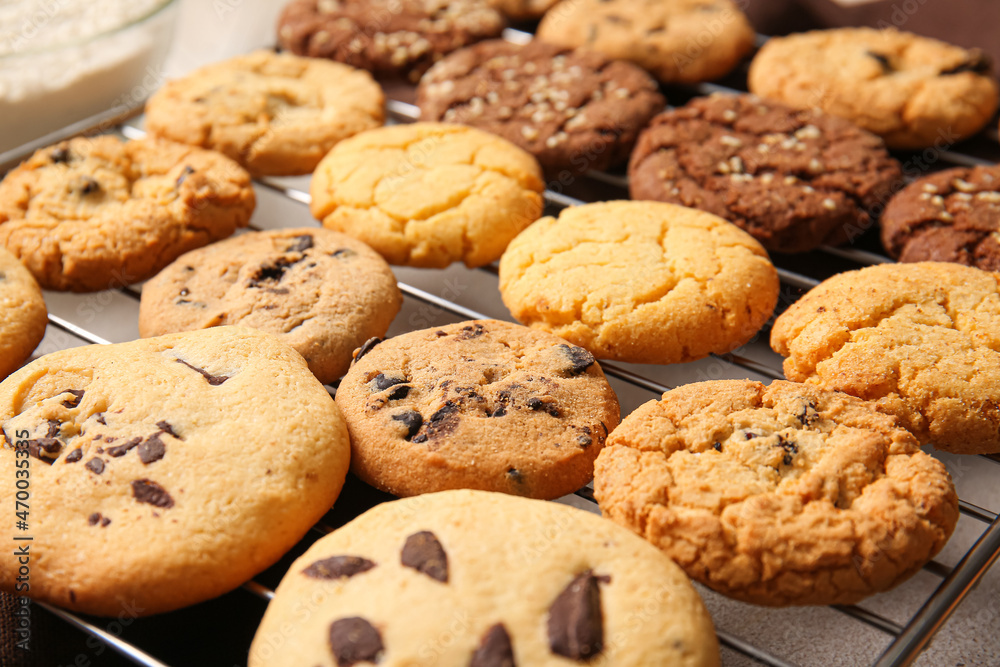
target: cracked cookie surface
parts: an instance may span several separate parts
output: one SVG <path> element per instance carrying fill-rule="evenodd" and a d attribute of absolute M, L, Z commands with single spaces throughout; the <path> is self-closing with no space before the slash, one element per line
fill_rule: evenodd
<path fill-rule="evenodd" d="M 623 61 L 613 61 L 595 51 L 556 46 L 536 40 L 523 45 L 497 40 L 474 45 L 453 53 L 435 65 L 421 80 L 417 94 L 422 120 L 451 122 L 474 126 L 500 136 L 534 154 L 543 167 L 575 170 L 604 169 L 626 159 L 641 128 L 665 105 L 656 83 L 639 67 Z"/>
<path fill-rule="evenodd" d="M 47 309 L 41 292 L 37 283 L 25 267 L 10 253 L 0 247 L 0 381 L 20 366 L 37 346 L 44 336 L 47 325 Z"/>
<path fill-rule="evenodd" d="M 661 81 L 668 83 L 694 83 L 724 76 L 753 48 L 755 34 L 747 18 L 732 0 L 564 0 L 548 12 L 538 27 L 537 38 L 558 45 L 593 48 L 611 58 L 631 61 L 648 70 Z"/>
<path fill-rule="evenodd" d="M 938 261 L 954 262 L 990 271 L 1000 271 L 1000 166 L 980 166 L 972 168 L 961 167 L 947 170 L 924 177 L 906 187 L 892 199 L 880 219 L 882 242 L 889 254 L 903 262 Z"/>
<path fill-rule="evenodd" d="M 504 303 L 519 322 L 556 334 L 602 358 L 642 363 L 679 363 L 730 351 L 749 341 L 771 315 L 777 301 L 779 285 L 777 273 L 760 244 L 736 226 L 706 212 L 665 203 L 617 201 L 564 208 L 558 219 L 549 217 L 535 223 L 512 242 L 500 261 L 500 289 Z"/>
<path fill-rule="evenodd" d="M 873 223 L 869 211 L 885 202 L 902 176 L 899 164 L 889 155 L 881 139 L 843 119 L 814 110 L 797 110 L 748 95 L 716 95 L 698 98 L 683 107 L 658 115 L 641 135 L 629 165 L 630 194 L 633 199 L 664 201 L 702 209 L 727 219 L 753 235 L 770 251 L 803 252 L 824 244 L 839 244 L 861 235 Z"/>
<path fill-rule="evenodd" d="M 236 163 L 215 152 L 163 140 L 147 139 L 123 142 L 109 135 L 92 138 L 77 138 L 39 150 L 0 181 L 0 244 L 17 256 L 44 289 L 94 291 L 124 286 L 149 278 L 185 252 L 231 235 L 236 229 L 247 225 L 256 202 L 248 173 Z"/>
<path fill-rule="evenodd" d="M 787 378 L 837 390 L 874 402 L 879 409 L 892 415 L 923 444 L 931 443 L 942 450 L 966 454 L 1000 452 L 1000 274 L 949 263 L 923 262 L 910 264 L 884 264 L 836 275 L 811 290 L 776 320 L 771 335 L 771 347 L 785 358 L 784 371 Z"/>
<path fill-rule="evenodd" d="M 883 137 L 889 147 L 905 149 L 948 146 L 977 132 L 987 123 L 997 108 L 998 89 L 988 57 L 979 50 L 967 50 L 938 41 L 893 29 L 845 28 L 810 32 L 769 39 L 752 61 L 748 76 L 750 92 L 799 108 L 817 108 L 845 118 Z"/>
<path fill-rule="evenodd" d="M 298 353 L 271 335 L 240 327 L 224 327 L 114 345 L 95 345 L 55 352 L 32 362 L 0 383 L 0 470 L 12 480 L 28 460 L 31 498 L 30 530 L 40 554 L 32 560 L 30 596 L 65 608 L 91 614 L 114 616 L 129 608 L 141 615 L 163 612 L 212 598 L 234 588 L 272 564 L 306 533 L 336 500 L 349 466 L 349 435 L 338 408 Z M 18 572 L 16 558 L 0 560 L 0 588 L 13 593 Z M 0 500 L 14 507 L 15 484 L 0 488 Z"/>
<path fill-rule="evenodd" d="M 460 489 L 380 504 L 317 542 L 289 568 L 265 614 L 250 649 L 249 667 L 343 666 L 371 661 L 382 665 L 500 667 L 539 665 L 582 665 L 719 667 L 719 648 L 708 613 L 693 586 L 669 558 L 628 531 L 589 512 L 555 503 Z M 303 600 L 312 601 L 305 619 L 301 613 Z"/>
<path fill-rule="evenodd" d="M 475 128 L 439 123 L 415 123 L 370 130 L 338 144 L 321 162 L 311 180 L 311 212 L 326 227 L 360 239 L 380 253 L 391 264 L 442 268 L 459 259 L 472 268 L 498 259 L 511 239 L 541 215 L 543 182 L 537 161 L 523 150 L 501 138 Z"/>
<path fill-rule="evenodd" d="M 382 342 L 375 339 L 360 349 L 351 368 L 339 386 L 336 399 L 349 425 L 353 450 L 352 471 L 368 483 L 396 495 L 405 496 L 456 488 L 471 488 L 548 499 L 572 493 L 591 480 L 593 463 L 608 434 L 619 422 L 619 402 L 592 354 L 555 336 L 502 321 L 476 320 L 408 333 Z"/>
<path fill-rule="evenodd" d="M 921 451 L 913 436 L 869 404 L 845 394 L 778 380 L 767 386 L 747 380 L 694 383 L 671 391 L 631 413 L 611 436 L 596 465 L 595 494 L 604 515 L 645 537 L 672 557 L 693 578 L 730 597 L 762 605 L 849 604 L 903 582 L 939 551 L 952 533 L 958 517 L 958 499 L 945 465 Z"/>
<path fill-rule="evenodd" d="M 403 302 L 394 276 L 385 261 L 368 246 L 346 235 L 324 229 L 306 228 L 248 233 L 185 254 L 144 285 L 139 314 L 139 334 L 146 337 L 225 325 L 241 325 L 273 333 L 304 356 L 310 368 L 320 381 L 329 385 L 349 369 L 353 351 L 370 338 L 384 335 Z"/>
<path fill-rule="evenodd" d="M 311 173 L 322 158 L 336 143 L 359 132 L 382 125 L 384 118 L 384 96 L 380 87 L 367 73 L 339 63 L 265 51 L 255 52 L 202 67 L 184 77 L 168 82 L 151 97 L 146 105 L 145 126 L 151 134 L 183 143 L 216 150 L 238 162 L 255 175 L 290 175 Z"/>

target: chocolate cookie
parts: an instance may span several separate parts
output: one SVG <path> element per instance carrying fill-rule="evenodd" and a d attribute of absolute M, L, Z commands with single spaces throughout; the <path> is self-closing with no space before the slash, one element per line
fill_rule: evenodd
<path fill-rule="evenodd" d="M 559 1 L 557 0 L 490 0 L 490 4 L 505 16 L 514 21 L 522 21 L 536 19 L 540 18 L 547 11 Z"/>
<path fill-rule="evenodd" d="M 630 192 L 633 199 L 658 200 L 697 208 L 719 215 L 754 235 L 767 249 L 780 252 L 803 252 L 824 244 L 839 244 L 858 236 L 873 223 L 869 210 L 885 201 L 902 176 L 899 164 L 889 156 L 880 138 L 842 119 L 814 110 L 799 111 L 749 95 L 732 96 L 718 94 L 696 99 L 684 107 L 659 114 L 641 136 L 629 164 Z"/>
<path fill-rule="evenodd" d="M 247 225 L 256 202 L 248 173 L 236 163 L 216 152 L 162 140 L 147 139 L 123 142 L 111 135 L 92 138 L 79 138 L 41 149 L 0 181 L 0 244 L 17 256 L 44 289 L 94 291 L 136 283 L 150 277 L 185 252 L 231 235 L 236 229 Z"/>
<path fill-rule="evenodd" d="M 37 283 L 25 267 L 10 253 L 0 247 L 0 381 L 20 366 L 42 340 L 47 326 L 47 309 L 41 292 Z"/>
<path fill-rule="evenodd" d="M 956 262 L 990 271 L 1000 271 L 1000 166 L 959 168 L 942 171 L 917 180 L 898 193 L 890 202 L 880 220 L 882 241 L 889 254 L 903 262 L 938 261 Z"/>
<path fill-rule="evenodd" d="M 74 611 L 109 616 L 159 613 L 213 598 L 234 588 L 272 564 L 303 537 L 336 500 L 348 470 L 349 436 L 335 403 L 296 352 L 271 335 L 244 328 L 224 327 L 114 345 L 95 345 L 58 351 L 32 362 L 0 383 L 0 468 L 12 483 L 0 486 L 0 500 L 11 509 L 26 487 L 14 484 L 15 476 L 30 481 L 30 509 L 25 505 L 21 535 L 32 537 L 28 596 Z M 16 558 L 0 558 L 0 588 L 12 593 L 23 573 Z"/>
<path fill-rule="evenodd" d="M 968 50 L 932 39 L 893 29 L 844 28 L 811 32 L 770 39 L 756 55 L 749 70 L 748 83 L 751 92 L 801 109 L 816 108 L 848 119 L 884 138 L 889 147 L 908 149 L 947 146 L 976 133 L 987 123 L 997 109 L 998 89 L 988 57 L 979 50 Z"/>
<path fill-rule="evenodd" d="M 394 276 L 383 258 L 362 242 L 330 230 L 310 228 L 248 233 L 185 254 L 143 286 L 138 328 L 143 338 L 234 323 L 273 333 L 304 356 L 317 379 L 329 385 L 349 369 L 353 351 L 371 337 L 384 335 L 403 302 Z"/>
<path fill-rule="evenodd" d="M 958 520 L 958 498 L 945 465 L 921 451 L 914 437 L 869 403 L 835 392 L 778 380 L 767 387 L 749 379 L 690 383 L 636 409 L 612 434 L 596 465 L 595 493 L 604 515 L 645 537 L 672 557 L 692 578 L 732 598 L 763 605 L 852 604 L 868 596 L 892 588 L 913 575 L 945 545 Z"/>
<path fill-rule="evenodd" d="M 719 667 L 718 643 L 702 601 L 680 569 L 662 553 L 628 531 L 593 514 L 559 504 L 478 491 L 448 491 L 378 505 L 344 527 L 317 541 L 286 573 L 259 626 L 249 653 L 249 667 L 350 666 L 375 664 L 414 667 L 503 667 L 545 665 L 613 665 L 617 667 Z"/>
<path fill-rule="evenodd" d="M 592 354 L 551 335 L 501 321 L 483 320 L 412 332 L 381 342 L 375 338 L 358 351 L 355 361 L 338 388 L 336 399 L 348 422 L 352 443 L 352 471 L 365 481 L 395 495 L 406 496 L 455 488 L 471 488 L 548 499 L 568 494 L 587 484 L 593 475 L 593 463 L 608 434 L 619 422 L 619 404 Z"/>
<path fill-rule="evenodd" d="M 497 134 L 529 151 L 547 168 L 604 169 L 627 158 L 640 129 L 664 106 L 664 98 L 658 93 L 656 83 L 640 68 L 624 61 L 612 61 L 595 51 L 556 46 L 535 40 L 524 45 L 497 40 L 470 46 L 448 56 L 428 71 L 418 87 L 417 96 L 422 119 L 459 123 L 473 126 Z"/>
<path fill-rule="evenodd" d="M 293 0 L 286 6 L 278 24 L 278 39 L 281 47 L 299 55 L 333 59 L 380 75 L 407 76 L 413 83 L 441 56 L 468 44 L 484 39 L 498 36 L 504 28 L 504 19 L 491 5 L 490 0 Z"/>

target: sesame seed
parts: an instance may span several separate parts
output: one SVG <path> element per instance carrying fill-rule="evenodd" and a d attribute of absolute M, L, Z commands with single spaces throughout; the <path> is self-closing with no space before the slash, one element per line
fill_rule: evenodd
<path fill-rule="evenodd" d="M 725 121 L 730 122 L 735 121 L 737 117 L 737 113 L 732 110 L 728 109 L 722 112 L 722 116 Z"/>
<path fill-rule="evenodd" d="M 722 135 L 720 138 L 720 142 L 724 145 L 737 148 L 743 145 L 743 142 L 737 138 L 730 135 Z"/>
<path fill-rule="evenodd" d="M 763 153 L 767 153 L 770 151 L 770 147 L 766 144 L 759 144 L 757 147 L 757 151 Z"/>
<path fill-rule="evenodd" d="M 766 184 L 770 184 L 774 179 L 774 174 L 769 172 L 763 174 L 760 178 L 761 182 Z"/>
<path fill-rule="evenodd" d="M 927 183 L 922 186 L 923 191 L 929 193 L 935 193 L 939 190 L 935 185 Z"/>
<path fill-rule="evenodd" d="M 513 110 L 508 106 L 501 106 L 497 111 L 498 117 L 505 120 L 510 118 L 513 114 Z"/>
<path fill-rule="evenodd" d="M 783 180 L 784 184 L 789 185 L 791 185 L 797 182 L 799 180 L 794 176 L 786 176 Z"/>
<path fill-rule="evenodd" d="M 802 187 L 803 192 L 810 194 L 815 192 L 814 188 L 808 185 L 806 185 Z"/>
<path fill-rule="evenodd" d="M 955 194 L 956 199 L 963 201 L 968 201 L 973 198 L 971 194 L 963 192 L 960 192 Z"/>
<path fill-rule="evenodd" d="M 734 156 L 729 159 L 730 168 L 735 172 L 739 173 L 743 171 L 744 167 L 742 160 L 738 156 Z"/>
<path fill-rule="evenodd" d="M 976 190 L 976 186 L 962 179 L 954 179 L 952 182 L 955 188 L 962 192 L 973 192 Z"/>
<path fill-rule="evenodd" d="M 716 171 L 723 174 L 728 174 L 731 170 L 729 165 L 725 162 L 719 162 L 716 166 Z"/>
<path fill-rule="evenodd" d="M 946 222 L 950 222 L 954 220 L 953 215 L 946 211 L 942 211 L 942 212 L 938 214 L 939 219 Z"/>
<path fill-rule="evenodd" d="M 496 104 L 499 100 L 499 96 L 497 92 L 493 91 L 489 91 L 486 95 L 486 101 L 491 104 Z"/>
<path fill-rule="evenodd" d="M 919 199 L 925 201 L 926 201 L 930 200 L 931 196 L 931 194 L 927 192 L 926 192 L 919 194 Z"/>
<path fill-rule="evenodd" d="M 533 127 L 529 126 L 522 126 L 521 133 L 523 137 L 529 140 L 533 140 L 537 138 L 539 133 L 537 129 Z"/>
<path fill-rule="evenodd" d="M 529 74 L 534 74 L 537 70 L 537 65 L 533 62 L 528 62 L 523 65 L 523 71 Z"/>
<path fill-rule="evenodd" d="M 446 80 L 440 84 L 441 91 L 446 94 L 453 92 L 455 86 L 454 82 L 450 80 Z"/>
<path fill-rule="evenodd" d="M 799 139 L 816 139 L 820 138 L 821 134 L 820 130 L 815 126 L 810 124 L 803 127 L 795 132 L 795 137 Z"/>
<path fill-rule="evenodd" d="M 837 206 L 835 201 L 830 198 L 825 198 L 822 202 L 822 206 L 826 209 L 831 211 L 836 210 Z"/>
<path fill-rule="evenodd" d="M 788 138 L 783 140 L 780 145 L 782 149 L 792 149 L 798 143 L 797 139 L 791 137 Z"/>
<path fill-rule="evenodd" d="M 931 198 L 931 203 L 936 206 L 943 207 L 944 205 L 944 199 L 940 195 L 936 195 Z"/>
<path fill-rule="evenodd" d="M 986 191 L 982 192 L 979 192 L 976 196 L 977 199 L 991 203 L 1000 203 L 1000 192 L 994 191 Z"/>
<path fill-rule="evenodd" d="M 818 159 L 814 158 L 810 160 L 808 167 L 809 171 L 813 173 L 820 173 L 823 169 L 823 165 Z"/>

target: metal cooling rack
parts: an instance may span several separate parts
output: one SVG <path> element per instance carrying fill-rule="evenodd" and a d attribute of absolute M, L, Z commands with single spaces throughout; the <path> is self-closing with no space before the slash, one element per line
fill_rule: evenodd
<path fill-rule="evenodd" d="M 833 606 L 829 622 L 842 639 L 875 633 L 882 648 L 866 662 L 877 667 L 911 665 L 1000 555 L 1000 519 L 995 512 L 963 499 L 959 502 L 969 546 L 959 551 L 952 566 L 935 559 L 923 567 L 923 583 L 919 586 L 911 579 L 896 590 L 926 589 L 914 611 L 901 620 L 872 602 L 893 594 L 888 592 L 864 601 L 863 606 Z M 457 265 L 440 271 L 394 267 L 406 302 L 389 335 L 416 329 L 414 316 L 460 320 L 486 318 L 511 319 L 498 300 L 495 264 L 473 271 Z M 46 292 L 50 326 L 35 356 L 75 345 L 121 342 L 139 337 L 135 329 L 141 285 L 87 295 Z M 766 347 L 767 326 L 760 338 L 735 352 L 680 366 L 651 366 L 600 362 L 627 409 L 627 395 L 635 406 L 685 382 L 722 377 L 750 377 L 763 380 L 782 379 L 780 359 Z M 779 310 L 833 273 L 892 260 L 882 254 L 870 230 L 854 247 L 824 247 L 807 255 L 773 257 L 783 286 Z M 698 586 L 716 621 L 718 638 L 725 649 L 724 662 L 756 663 L 778 667 L 791 667 L 796 663 L 752 642 L 732 619 L 734 614 L 757 618 L 773 613 L 780 623 L 792 618 L 793 630 L 807 637 L 809 628 L 799 620 L 810 612 L 798 608 L 789 614 L 728 600 Z M 302 205 L 310 202 L 307 178 L 268 178 L 257 180 L 258 208 L 250 229 L 319 225 Z M 133 663 L 147 667 L 174 667 L 201 662 L 192 655 L 170 666 L 152 656 L 137 641 L 105 619 L 88 618 L 39 602 L 35 603 L 88 635 L 90 640 L 102 643 Z M 67 137 L 96 132 L 113 132 L 130 139 L 145 136 L 135 121 L 139 109 L 116 109 L 79 123 L 0 157 L 0 176 L 38 148 Z M 547 212 L 592 201 L 628 198 L 627 179 L 622 173 L 589 172 L 578 177 L 571 188 L 545 191 Z M 246 606 L 248 595 L 266 602 L 274 596 L 273 588 L 262 579 L 278 580 L 296 554 L 348 517 L 334 516 L 346 500 L 346 489 L 332 512 L 278 565 L 215 602 L 194 606 L 219 605 L 220 610 Z M 980 137 L 959 147 L 936 152 L 931 169 L 995 163 L 1000 157 L 995 119 Z M 704 84 L 684 89 L 667 89 L 668 100 L 676 104 L 713 92 L 736 93 L 745 91 L 745 66 L 719 84 Z M 387 102 L 390 122 L 413 122 L 419 113 L 417 107 L 397 99 Z M 587 487 L 560 501 L 597 512 L 591 488 Z M 959 467 L 1000 464 L 1000 455 L 965 457 Z M 530 33 L 507 29 L 505 38 L 519 43 L 531 38 Z M 184 624 L 185 609 L 171 619 Z M 109 322 L 127 322 L 124 332 Z M 815 628 L 818 638 L 826 635 L 826 628 Z M 487 291 L 469 289 L 475 282 Z M 351 491 L 364 494 L 358 482 Z M 1000 480 L 1000 468 L 989 479 Z M 989 618 L 1000 628 L 996 613 Z"/>

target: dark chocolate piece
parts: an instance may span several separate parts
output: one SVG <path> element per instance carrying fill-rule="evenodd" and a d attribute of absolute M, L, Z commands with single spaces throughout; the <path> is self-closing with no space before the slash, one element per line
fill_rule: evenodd
<path fill-rule="evenodd" d="M 503 624 L 499 623 L 490 627 L 481 638 L 480 645 L 473 655 L 469 667 L 515 667 L 515 661 L 510 637 Z"/>
<path fill-rule="evenodd" d="M 423 423 L 423 419 L 419 412 L 412 410 L 391 416 L 393 420 L 401 422 L 407 429 L 407 434 L 404 439 L 410 440 L 419 431 Z"/>
<path fill-rule="evenodd" d="M 69 163 L 71 156 L 67 147 L 59 147 L 52 151 L 49 156 L 53 163 Z"/>
<path fill-rule="evenodd" d="M 217 386 L 222 384 L 229 379 L 229 376 L 215 376 L 200 368 L 194 366 L 178 358 L 176 361 L 201 374 L 208 382 L 212 386 Z"/>
<path fill-rule="evenodd" d="M 377 663 L 384 650 L 381 636 L 378 630 L 365 619 L 358 617 L 349 617 L 335 621 L 331 624 L 329 634 L 329 643 L 338 667 L 349 667 L 358 663 L 367 662 Z"/>
<path fill-rule="evenodd" d="M 83 453 L 81 448 L 77 448 L 70 452 L 65 458 L 65 463 L 74 463 L 79 461 L 82 459 Z"/>
<path fill-rule="evenodd" d="M 308 566 L 302 573 L 306 576 L 316 579 L 332 580 L 349 578 L 372 569 L 377 565 L 372 561 L 358 556 L 335 556 L 317 561 Z"/>
<path fill-rule="evenodd" d="M 286 248 L 286 252 L 291 253 L 303 253 L 307 250 L 313 248 L 314 244 L 313 236 L 308 234 L 304 235 L 301 235 L 294 237 L 294 242 Z"/>
<path fill-rule="evenodd" d="M 358 350 L 354 358 L 353 362 L 357 362 L 366 354 L 377 345 L 382 342 L 383 339 L 376 337 L 366 340 Z"/>
<path fill-rule="evenodd" d="M 98 475 L 102 474 L 105 468 L 105 465 L 102 459 L 96 457 L 89 460 L 85 465 L 87 469 Z"/>
<path fill-rule="evenodd" d="M 554 417 L 560 417 L 560 412 L 553 402 L 547 402 L 537 397 L 528 398 L 527 405 L 532 411 L 541 412 L 545 412 Z"/>
<path fill-rule="evenodd" d="M 794 441 L 786 439 L 779 435 L 778 438 L 778 445 L 786 452 L 783 458 L 783 463 L 787 466 L 792 465 L 794 455 L 798 453 L 798 449 L 797 445 Z"/>
<path fill-rule="evenodd" d="M 603 648 L 603 617 L 599 584 L 603 579 L 596 576 L 589 570 L 575 577 L 550 606 L 547 627 L 551 652 L 578 661 L 585 661 L 599 654 Z"/>
<path fill-rule="evenodd" d="M 195 171 L 190 165 L 186 165 L 182 171 L 180 175 L 176 180 L 176 187 L 179 188 L 190 174 L 195 173 Z"/>
<path fill-rule="evenodd" d="M 107 450 L 108 455 L 112 457 L 120 457 L 124 455 L 129 451 L 141 443 L 143 439 L 136 437 L 119 446 L 112 447 Z"/>
<path fill-rule="evenodd" d="M 988 55 L 978 50 L 973 50 L 969 59 L 951 68 L 941 71 L 942 76 L 953 75 L 965 72 L 970 72 L 978 75 L 987 76 L 992 73 L 992 62 Z"/>
<path fill-rule="evenodd" d="M 468 340 L 483 335 L 486 331 L 483 325 L 479 323 L 475 323 L 474 325 L 470 325 L 463 327 L 461 331 L 456 336 L 456 340 Z"/>
<path fill-rule="evenodd" d="M 448 583 L 448 565 L 447 556 L 440 542 L 431 531 L 421 531 L 408 537 L 401 552 L 401 565 L 414 569 L 442 583 Z"/>
<path fill-rule="evenodd" d="M 101 188 L 100 183 L 96 180 L 88 176 L 84 176 L 79 179 L 79 184 L 78 188 L 81 195 L 89 195 L 99 191 Z"/>
<path fill-rule="evenodd" d="M 582 374 L 592 365 L 596 362 L 595 358 L 590 352 L 583 348 L 566 344 L 561 344 L 558 346 L 562 354 L 569 360 L 570 365 L 565 371 L 568 375 L 573 376 Z"/>
<path fill-rule="evenodd" d="M 181 439 L 173 429 L 171 425 L 166 421 L 161 420 L 156 423 L 157 428 L 158 428 L 163 432 L 177 439 Z"/>
<path fill-rule="evenodd" d="M 339 259 L 346 259 L 355 255 L 356 255 L 356 252 L 350 249 L 346 248 L 342 248 L 335 251 L 330 255 L 333 257 Z"/>
<path fill-rule="evenodd" d="M 138 502 L 148 504 L 165 509 L 173 507 L 174 501 L 164 488 L 149 479 L 140 479 L 131 482 L 133 496 Z"/>
<path fill-rule="evenodd" d="M 84 390 L 74 390 L 70 389 L 61 393 L 69 393 L 74 397 L 63 401 L 62 405 L 67 408 L 72 409 L 78 407 L 78 406 L 84 395 Z"/>
<path fill-rule="evenodd" d="M 895 69 L 887 55 L 868 50 L 865 54 L 877 61 L 880 65 L 884 74 L 894 73 Z"/>
<path fill-rule="evenodd" d="M 165 445 L 162 440 L 159 432 L 148 438 L 138 446 L 138 454 L 142 463 L 146 465 L 162 459 L 165 454 Z"/>

